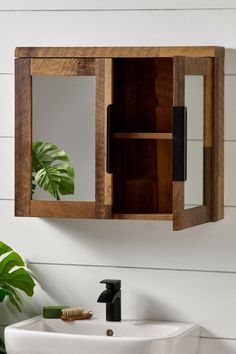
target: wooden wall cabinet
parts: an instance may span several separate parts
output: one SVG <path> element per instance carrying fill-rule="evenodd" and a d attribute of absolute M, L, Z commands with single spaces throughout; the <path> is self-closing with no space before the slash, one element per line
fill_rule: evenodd
<path fill-rule="evenodd" d="M 179 230 L 211 221 L 216 221 L 223 218 L 223 143 L 224 131 L 223 122 L 224 100 L 224 48 L 218 47 L 131 47 L 65 48 L 55 47 L 39 48 L 16 48 L 16 66 L 15 70 L 16 92 L 15 159 L 16 163 L 15 186 L 15 216 L 67 217 L 108 219 L 173 220 L 173 230 Z M 95 201 L 60 201 L 32 200 L 31 191 L 32 104 L 32 80 L 33 76 L 95 76 L 96 82 L 95 110 L 96 114 L 96 164 L 95 168 L 96 184 Z M 201 75 L 203 79 L 203 170 L 203 198 L 202 205 L 186 208 L 184 199 L 186 178 L 186 133 L 185 82 L 185 75 Z"/>

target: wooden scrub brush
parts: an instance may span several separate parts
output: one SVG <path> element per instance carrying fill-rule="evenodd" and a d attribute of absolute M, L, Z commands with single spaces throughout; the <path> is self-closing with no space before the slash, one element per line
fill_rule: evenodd
<path fill-rule="evenodd" d="M 62 314 L 61 319 L 64 321 L 70 321 L 79 320 L 90 319 L 95 314 L 91 311 L 87 312 L 84 312 L 84 309 L 79 307 L 74 307 L 76 308 L 68 308 L 62 309 Z"/>

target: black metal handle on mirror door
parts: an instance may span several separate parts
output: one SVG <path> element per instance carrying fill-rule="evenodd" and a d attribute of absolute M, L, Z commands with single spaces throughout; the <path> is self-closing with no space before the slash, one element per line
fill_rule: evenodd
<path fill-rule="evenodd" d="M 186 107 L 182 106 L 173 106 L 173 119 L 172 123 L 173 129 L 173 181 L 186 181 L 187 177 L 187 111 Z"/>
<path fill-rule="evenodd" d="M 112 119 L 113 105 L 111 104 L 107 106 L 107 142 L 106 161 L 106 167 L 107 173 L 112 173 L 112 131 Z"/>

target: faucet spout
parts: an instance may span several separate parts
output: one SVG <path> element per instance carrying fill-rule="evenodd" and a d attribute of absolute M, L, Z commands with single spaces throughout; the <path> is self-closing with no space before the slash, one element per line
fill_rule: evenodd
<path fill-rule="evenodd" d="M 98 298 L 97 302 L 102 303 L 106 303 L 106 320 L 109 321 L 121 321 L 121 289 L 120 291 L 121 284 L 120 280 L 108 279 L 100 282 L 106 284 L 106 290 L 103 291 Z"/>
<path fill-rule="evenodd" d="M 97 302 L 100 303 L 111 303 L 114 297 L 114 293 L 111 290 L 107 289 L 103 291 L 98 298 Z"/>

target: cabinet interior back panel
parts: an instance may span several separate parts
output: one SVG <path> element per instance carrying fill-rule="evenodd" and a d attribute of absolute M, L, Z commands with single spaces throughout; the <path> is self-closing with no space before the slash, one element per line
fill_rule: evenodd
<path fill-rule="evenodd" d="M 128 133 L 172 133 L 173 77 L 173 59 L 169 58 L 159 59 L 140 59 L 114 59 L 113 97 L 114 105 L 114 116 L 113 131 Z M 172 213 L 172 145 L 171 140 L 143 139 L 128 139 L 113 141 L 114 165 L 114 209 L 114 213 L 135 213 L 139 214 L 158 213 Z"/>

